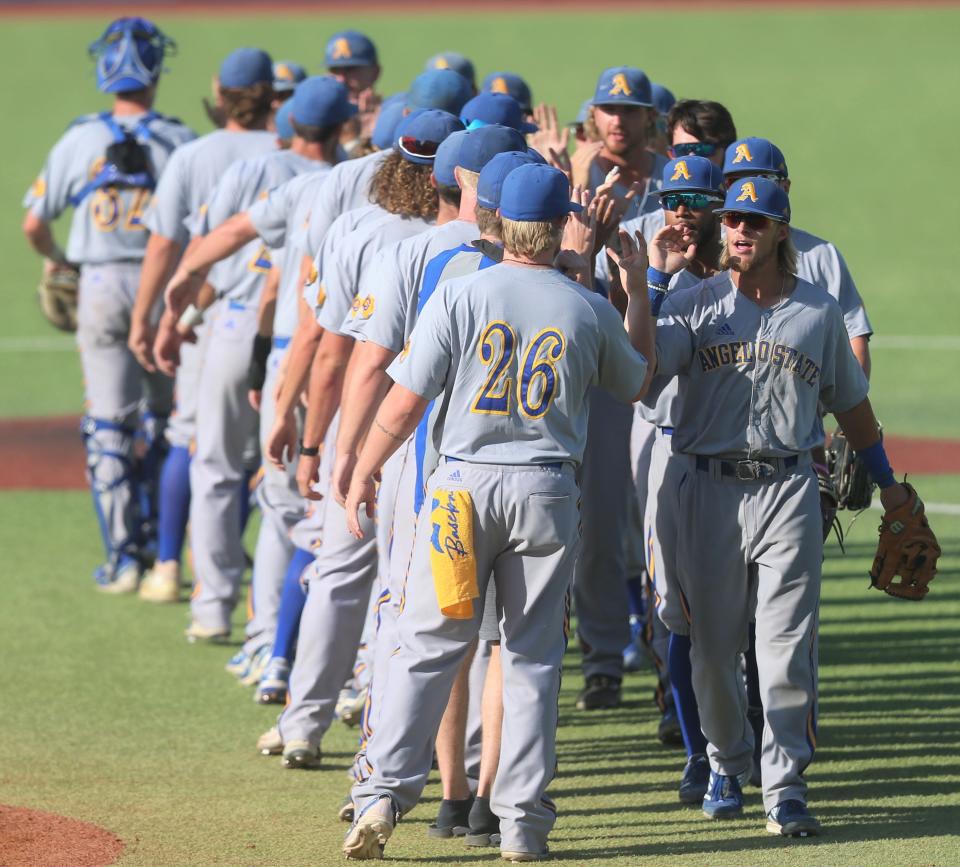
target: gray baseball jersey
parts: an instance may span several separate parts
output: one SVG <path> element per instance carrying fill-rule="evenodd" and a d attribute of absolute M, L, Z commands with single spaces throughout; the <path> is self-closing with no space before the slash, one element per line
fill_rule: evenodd
<path fill-rule="evenodd" d="M 216 130 L 178 149 L 167 165 L 144 217 L 144 222 L 150 232 L 186 244 L 190 234 L 186 220 L 200 209 L 227 168 L 236 160 L 254 157 L 276 149 L 277 141 L 274 133 L 265 131 L 228 132 L 223 130 Z"/>
<path fill-rule="evenodd" d="M 50 152 L 41 172 L 25 196 L 23 204 L 32 214 L 48 223 L 53 221 L 70 206 L 75 207 L 66 252 L 68 260 L 80 264 L 102 264 L 114 262 L 142 260 L 148 237 L 144 216 L 153 196 L 150 188 L 105 185 L 94 188 L 89 186 L 104 166 L 106 149 L 116 141 L 111 126 L 97 113 L 75 120 Z M 133 134 L 148 153 L 153 181 L 161 178 L 172 160 L 173 150 L 195 138 L 195 134 L 178 120 L 151 112 L 112 118 L 118 127 Z"/>
<path fill-rule="evenodd" d="M 632 401 L 643 383 L 647 361 L 631 346 L 618 313 L 610 304 L 552 269 L 525 269 L 503 263 L 445 284 L 425 308 L 410 337 L 408 349 L 387 370 L 392 379 L 424 398 L 435 399 L 451 381 L 448 416 L 439 447 L 443 455 L 482 464 L 543 464 L 581 461 L 586 438 L 587 418 L 585 403 L 589 386 L 598 385 L 623 401 Z"/>
<path fill-rule="evenodd" d="M 270 189 L 301 173 L 329 170 L 329 164 L 309 159 L 288 149 L 265 154 L 251 160 L 240 160 L 229 167 L 198 214 L 197 234 L 205 234 L 232 216 L 248 209 L 261 197 L 265 197 Z M 256 304 L 264 284 L 265 276 L 272 266 L 270 251 L 258 237 L 210 268 L 207 280 L 217 291 L 219 295 L 244 304 Z"/>
<path fill-rule="evenodd" d="M 324 237 L 334 220 L 344 212 L 369 204 L 369 186 L 371 178 L 380 164 L 392 151 L 387 150 L 375 152 L 360 158 L 348 160 L 338 164 L 331 173 L 330 182 L 321 188 L 311 210 L 311 221 L 307 236 L 308 255 L 314 256 L 319 249 Z"/>
<path fill-rule="evenodd" d="M 462 243 L 475 240 L 480 236 L 476 224 L 458 219 L 435 227 L 380 251 L 370 266 L 364 294 L 343 324 L 344 332 L 363 340 L 369 340 L 396 353 L 402 350 L 413 329 L 417 314 L 417 300 L 426 264 L 437 255 Z"/>
<path fill-rule="evenodd" d="M 321 168 L 295 176 L 269 192 L 266 198 L 260 199 L 251 206 L 248 215 L 263 242 L 273 250 L 282 249 L 280 261 L 281 274 L 273 324 L 274 337 L 292 336 L 297 326 L 300 267 L 302 259 L 306 252 L 306 237 L 312 205 L 320 188 L 326 181 L 329 172 Z"/>
<path fill-rule="evenodd" d="M 830 411 L 850 409 L 867 397 L 867 381 L 851 350 L 839 305 L 823 290 L 799 278 L 789 298 L 771 308 L 761 308 L 740 295 L 726 271 L 688 290 L 668 296 L 657 324 L 658 376 L 685 376 L 687 387 L 673 445 L 680 451 L 713 456 L 739 455 L 788 456 L 807 451 L 822 441 L 817 399 Z M 713 397 L 723 393 L 722 404 Z"/>
<path fill-rule="evenodd" d="M 361 226 L 357 226 L 343 241 L 334 246 L 324 258 L 320 281 L 323 288 L 323 299 L 318 297 L 317 322 L 325 329 L 344 334 L 343 324 L 354 307 L 354 302 L 362 296 L 372 262 L 380 250 L 426 231 L 433 224 L 418 218 L 406 218 L 385 212 L 380 216 L 366 220 Z"/>

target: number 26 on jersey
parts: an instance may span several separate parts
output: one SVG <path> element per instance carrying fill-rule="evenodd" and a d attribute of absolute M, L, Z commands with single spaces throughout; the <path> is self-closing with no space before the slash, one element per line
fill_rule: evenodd
<path fill-rule="evenodd" d="M 475 413 L 491 415 L 510 415 L 514 398 L 520 415 L 533 420 L 544 417 L 552 404 L 559 384 L 556 366 L 565 353 L 566 343 L 564 336 L 558 329 L 551 327 L 540 329 L 524 347 L 512 327 L 504 321 L 494 321 L 487 324 L 482 333 L 477 348 L 478 360 L 488 369 L 484 383 L 473 402 L 471 409 Z"/>

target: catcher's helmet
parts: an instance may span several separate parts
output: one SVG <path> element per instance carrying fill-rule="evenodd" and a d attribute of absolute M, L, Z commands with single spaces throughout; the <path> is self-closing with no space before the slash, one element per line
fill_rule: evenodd
<path fill-rule="evenodd" d="M 121 93 L 143 89 L 155 83 L 161 74 L 164 56 L 176 54 L 176 43 L 164 34 L 149 20 L 138 17 L 127 17 L 114 20 L 106 29 L 101 37 L 89 46 L 89 52 L 96 62 L 97 84 L 100 91 L 107 93 Z"/>

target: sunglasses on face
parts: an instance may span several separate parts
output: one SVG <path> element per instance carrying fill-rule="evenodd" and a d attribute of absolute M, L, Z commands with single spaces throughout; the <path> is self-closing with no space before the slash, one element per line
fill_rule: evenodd
<path fill-rule="evenodd" d="M 425 158 L 434 158 L 439 146 L 437 142 L 419 140 L 412 137 L 401 137 L 399 140 L 399 147 L 401 151 L 410 155 Z"/>
<path fill-rule="evenodd" d="M 674 159 L 685 156 L 697 156 L 709 158 L 715 154 L 719 148 L 720 145 L 703 142 L 690 142 L 671 145 L 668 149 L 669 156 Z"/>
<path fill-rule="evenodd" d="M 760 231 L 768 227 L 772 220 L 764 215 L 744 212 L 727 212 L 722 215 L 722 222 L 725 227 L 732 229 L 738 228 L 742 223 L 748 228 L 753 230 Z"/>
<path fill-rule="evenodd" d="M 718 203 L 723 200 L 719 197 L 701 193 L 669 193 L 661 195 L 660 199 L 663 209 L 670 211 L 677 211 L 681 205 L 685 206 L 687 209 L 698 210 L 705 208 L 712 203 Z"/>
<path fill-rule="evenodd" d="M 783 178 L 779 175 L 775 173 L 767 173 L 758 172 L 741 175 L 742 176 L 729 176 L 724 178 L 723 184 L 723 188 L 727 189 L 741 177 L 758 177 L 767 179 L 779 184 L 782 182 Z"/>

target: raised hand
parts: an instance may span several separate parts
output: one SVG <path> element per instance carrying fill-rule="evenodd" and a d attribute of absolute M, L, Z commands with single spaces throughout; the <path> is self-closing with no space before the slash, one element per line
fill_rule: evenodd
<path fill-rule="evenodd" d="M 696 254 L 696 245 L 693 241 L 693 235 L 690 228 L 682 223 L 677 223 L 671 226 L 666 226 L 656 233 L 651 242 L 649 252 L 650 266 L 667 274 L 673 274 L 683 270 L 692 262 Z"/>
<path fill-rule="evenodd" d="M 565 225 L 560 248 L 565 251 L 571 251 L 588 260 L 594 253 L 597 230 L 597 207 L 593 205 L 593 197 L 588 189 L 575 185 L 571 194 L 571 201 L 579 204 L 583 207 L 582 211 L 570 214 Z"/>
<path fill-rule="evenodd" d="M 603 141 L 587 142 L 577 147 L 571 157 L 572 182 L 577 185 L 588 186 L 590 169 L 603 147 Z"/>
<path fill-rule="evenodd" d="M 647 246 L 641 233 L 637 231 L 633 239 L 627 231 L 621 229 L 619 233 L 620 252 L 608 247 L 607 254 L 618 268 L 621 284 L 628 297 L 637 292 L 647 293 L 647 271 L 649 264 L 647 252 Z"/>
<path fill-rule="evenodd" d="M 554 151 L 557 155 L 566 155 L 569 142 L 569 129 L 565 126 L 560 126 L 557 119 L 556 107 L 542 103 L 533 109 L 534 121 L 539 128 L 537 132 L 530 134 L 528 138 L 528 144 L 546 158 L 550 158 L 550 152 Z"/>

